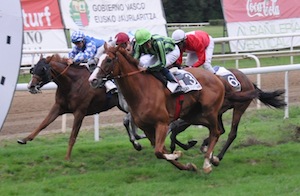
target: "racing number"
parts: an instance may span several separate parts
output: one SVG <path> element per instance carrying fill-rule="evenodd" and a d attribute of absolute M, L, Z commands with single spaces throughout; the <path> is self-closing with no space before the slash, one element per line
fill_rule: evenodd
<path fill-rule="evenodd" d="M 234 87 L 240 86 L 239 85 L 239 83 L 233 75 L 228 75 L 227 79 L 229 84 L 233 86 Z"/>

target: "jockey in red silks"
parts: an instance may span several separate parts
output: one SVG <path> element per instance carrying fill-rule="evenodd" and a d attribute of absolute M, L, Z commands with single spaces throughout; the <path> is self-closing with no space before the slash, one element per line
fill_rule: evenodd
<path fill-rule="evenodd" d="M 119 32 L 119 33 L 115 35 L 116 43 L 116 45 L 121 45 L 121 47 L 125 48 L 128 52 L 129 54 L 133 54 L 133 50 L 134 44 L 135 43 L 134 39 L 130 39 L 130 38 L 127 34 L 123 32 Z"/>
<path fill-rule="evenodd" d="M 183 52 L 187 53 L 186 65 L 188 66 L 195 67 L 203 66 L 203 68 L 213 73 L 215 73 L 215 72 L 211 65 L 214 47 L 214 42 L 211 36 L 207 33 L 203 31 L 199 30 L 186 33 L 183 30 L 179 29 L 177 30 L 176 30 L 172 33 L 172 37 L 180 49 L 180 56 L 177 61 L 178 64 L 182 64 L 182 60 Z"/>

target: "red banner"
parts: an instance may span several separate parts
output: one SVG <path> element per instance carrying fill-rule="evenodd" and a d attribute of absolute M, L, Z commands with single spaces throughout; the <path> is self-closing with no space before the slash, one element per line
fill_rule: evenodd
<path fill-rule="evenodd" d="M 58 2 L 57 0 L 53 1 L 54 0 L 21 0 L 22 12 L 23 18 L 23 22 L 24 30 L 37 30 L 58 29 L 63 29 L 63 28 L 60 11 L 59 7 Z"/>

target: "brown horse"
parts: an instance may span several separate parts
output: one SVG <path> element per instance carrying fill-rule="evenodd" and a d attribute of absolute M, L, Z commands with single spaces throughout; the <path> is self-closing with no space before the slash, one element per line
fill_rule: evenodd
<path fill-rule="evenodd" d="M 71 152 L 74 145 L 83 120 L 85 116 L 91 115 L 106 111 L 116 106 L 121 110 L 125 112 L 119 103 L 118 96 L 117 94 L 106 93 L 106 89 L 104 87 L 95 89 L 90 86 L 88 80 L 90 73 L 85 66 L 72 65 L 68 66 L 66 62 L 67 59 L 62 58 L 57 54 L 46 58 L 41 58 L 31 71 L 33 75 L 31 80 L 28 85 L 28 88 L 31 93 L 37 93 L 43 85 L 53 80 L 58 86 L 56 91 L 55 102 L 45 119 L 42 122 L 31 134 L 24 138 L 18 140 L 18 143 L 25 144 L 29 141 L 33 140 L 38 134 L 59 116 L 66 113 L 71 113 L 74 115 L 74 119 L 67 152 L 65 159 L 69 160 L 71 156 Z M 134 132 L 137 130 L 132 130 L 128 122 L 124 118 L 124 123 L 132 143 L 137 150 L 141 150 L 141 145 L 135 140 L 143 137 Z"/>
<path fill-rule="evenodd" d="M 238 126 L 242 116 L 252 101 L 251 99 L 247 101 L 240 102 L 235 100 L 230 100 L 225 97 L 223 105 L 219 113 L 219 119 L 221 134 L 225 133 L 225 131 L 222 119 L 222 115 L 228 110 L 233 109 L 231 127 L 227 140 L 225 144 L 220 152 L 216 157 L 214 156 L 212 163 L 217 166 L 224 156 L 227 150 L 235 139 L 237 135 Z M 277 108 L 283 108 L 286 104 L 282 95 L 284 94 L 285 90 L 281 89 L 271 92 L 265 92 L 260 89 L 255 85 L 252 82 L 244 73 L 236 69 L 229 69 L 236 77 L 240 83 L 242 92 L 249 92 L 255 90 L 258 92 L 258 98 L 261 102 L 267 106 Z M 170 134 L 171 144 L 171 151 L 173 152 L 175 149 L 175 143 L 184 149 L 187 150 L 195 145 L 198 142 L 194 140 L 189 141 L 188 144 L 184 144 L 177 140 L 176 136 L 192 124 L 180 119 L 170 125 L 171 136 Z M 205 152 L 207 147 L 209 143 L 209 138 L 206 138 L 203 142 L 201 146 L 201 151 Z"/>
<path fill-rule="evenodd" d="M 102 63 L 94 72 L 97 72 L 96 77 L 91 80 L 91 85 L 97 84 L 102 81 L 108 78 L 115 78 L 130 108 L 130 111 L 136 125 L 144 131 L 147 137 L 155 148 L 155 154 L 158 159 L 165 159 L 181 170 L 196 170 L 196 166 L 190 163 L 185 165 L 178 161 L 180 153 L 169 154 L 165 146 L 165 141 L 167 134 L 169 124 L 176 119 L 175 113 L 176 103 L 178 97 L 171 94 L 169 90 L 158 80 L 151 74 L 146 73 L 144 70 L 138 67 L 138 61 L 133 59 L 124 49 L 111 47 L 106 49 L 106 53 L 100 58 Z M 204 160 L 203 169 L 205 173 L 209 173 L 212 169 L 210 161 L 214 147 L 218 140 L 220 133 L 218 126 L 218 113 L 223 103 L 225 93 L 225 89 L 223 84 L 219 78 L 206 70 L 190 68 L 186 70 L 193 74 L 202 86 L 202 90 L 198 91 L 191 91 L 184 95 L 184 100 L 181 106 L 180 117 L 191 124 L 200 124 L 206 126 L 209 130 L 209 136 L 210 140 L 207 152 L 204 156 Z"/>

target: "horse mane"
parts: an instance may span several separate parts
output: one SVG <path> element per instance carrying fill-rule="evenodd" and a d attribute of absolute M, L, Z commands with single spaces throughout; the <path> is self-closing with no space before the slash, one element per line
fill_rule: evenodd
<path fill-rule="evenodd" d="M 59 54 L 55 53 L 57 54 L 53 54 L 52 56 L 47 56 L 46 59 L 46 63 L 50 63 L 50 61 L 53 61 L 61 63 L 66 65 L 68 60 L 69 59 L 65 57 L 61 57 Z"/>
<path fill-rule="evenodd" d="M 118 53 L 119 51 L 121 55 L 122 54 L 125 59 L 131 64 L 138 68 L 139 68 L 139 61 L 137 59 L 133 58 L 133 56 L 129 54 L 127 50 L 121 47 L 118 47 L 117 49 Z"/>

